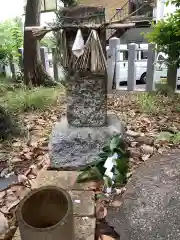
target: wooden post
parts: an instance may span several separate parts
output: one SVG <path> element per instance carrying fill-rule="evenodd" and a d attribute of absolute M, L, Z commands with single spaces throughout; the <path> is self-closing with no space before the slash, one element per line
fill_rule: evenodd
<path fill-rule="evenodd" d="M 55 48 L 52 48 L 52 62 L 53 66 L 54 80 L 57 81 L 58 81 L 58 68 L 56 58 L 56 53 Z"/>
<path fill-rule="evenodd" d="M 107 89 L 107 93 L 112 93 L 113 79 L 114 79 L 115 71 L 115 49 L 108 48 L 107 51 L 107 69 L 108 81 L 107 85 L 108 85 Z"/>

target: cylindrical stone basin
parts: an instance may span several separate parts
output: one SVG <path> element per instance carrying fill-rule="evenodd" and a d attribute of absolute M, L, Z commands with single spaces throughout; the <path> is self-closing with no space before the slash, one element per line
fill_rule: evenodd
<path fill-rule="evenodd" d="M 57 240 L 75 240 L 74 231 L 73 206 L 71 198 L 68 192 L 58 187 L 52 186 L 46 186 L 34 190 L 21 201 L 17 210 L 16 214 L 21 237 L 21 240 Z"/>

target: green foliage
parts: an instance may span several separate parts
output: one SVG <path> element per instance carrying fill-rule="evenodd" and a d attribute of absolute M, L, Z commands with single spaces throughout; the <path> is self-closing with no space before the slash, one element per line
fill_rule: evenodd
<path fill-rule="evenodd" d="M 54 36 L 48 37 L 45 36 L 40 42 L 40 45 L 44 47 L 50 48 L 51 49 L 56 46 L 56 41 Z"/>
<path fill-rule="evenodd" d="M 18 52 L 18 48 L 22 47 L 23 43 L 23 35 L 20 23 L 18 19 L 13 19 L 15 20 L 8 20 L 1 23 L 0 24 L 0 62 L 6 63 L 9 59 L 17 60 L 18 56 L 19 56 Z"/>
<path fill-rule="evenodd" d="M 171 65 L 174 65 L 178 67 L 180 66 L 180 43 L 179 39 L 180 33 L 179 29 L 180 25 L 178 21 L 180 20 L 178 16 L 180 14 L 176 12 L 176 13 L 170 15 L 165 19 L 160 21 L 156 24 L 152 24 L 153 31 L 147 34 L 146 36 L 151 43 L 157 44 L 157 48 L 158 52 L 162 52 L 168 55 L 167 63 Z"/>
<path fill-rule="evenodd" d="M 14 136 L 20 133 L 20 130 L 18 128 L 17 123 L 13 118 L 8 112 L 8 111 L 1 106 L 0 107 L 0 142 L 7 139 L 9 136 L 14 135 Z"/>
<path fill-rule="evenodd" d="M 167 132 L 161 132 L 157 137 L 156 142 L 165 142 L 174 143 L 172 144 L 176 145 L 180 144 L 180 132 L 173 133 Z"/>
<path fill-rule="evenodd" d="M 146 93 L 142 93 L 138 95 L 137 96 L 137 102 L 139 106 L 142 111 L 150 114 L 157 113 L 158 109 L 158 106 L 156 102 L 156 95 L 148 93 L 144 92 Z"/>
<path fill-rule="evenodd" d="M 84 168 L 78 177 L 77 182 L 83 182 L 92 180 L 96 181 L 100 180 L 104 180 L 105 187 L 106 186 L 112 186 L 112 181 L 109 177 L 105 176 L 105 173 L 106 169 L 104 165 L 108 157 L 112 157 L 115 153 L 119 156 L 115 160 L 116 164 L 114 165 L 112 170 L 113 172 L 114 177 L 113 181 L 117 184 L 122 184 L 126 183 L 127 179 L 127 173 L 129 168 L 128 159 L 128 155 L 126 152 L 126 148 L 123 139 L 118 135 L 114 135 L 110 140 L 108 145 L 103 148 L 101 153 L 98 155 L 97 159 Z"/>
<path fill-rule="evenodd" d="M 11 112 L 19 112 L 19 113 L 27 111 L 38 110 L 43 110 L 51 106 L 56 103 L 58 98 L 60 89 L 56 88 L 48 88 L 42 87 L 30 89 L 28 89 L 24 87 L 25 88 L 20 89 L 16 89 L 13 91 L 8 91 L 0 100 L 0 104 L 10 111 Z"/>
<path fill-rule="evenodd" d="M 160 21 L 156 24 L 152 25 L 153 30 L 152 32 L 147 34 L 146 36 L 151 43 L 157 44 L 157 48 L 158 52 L 163 52 L 168 55 L 167 63 L 170 65 L 174 65 L 178 68 L 180 65 L 180 0 L 171 0 L 167 2 L 167 6 L 170 3 L 176 6 L 176 10 L 173 14 L 169 14 L 166 18 Z"/>

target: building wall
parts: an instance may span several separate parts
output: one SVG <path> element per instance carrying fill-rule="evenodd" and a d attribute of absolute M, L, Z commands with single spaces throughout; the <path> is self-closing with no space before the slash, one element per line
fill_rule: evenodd
<path fill-rule="evenodd" d="M 148 42 L 146 38 L 144 37 L 142 33 L 148 33 L 152 31 L 152 28 L 148 28 L 148 27 L 146 28 L 133 28 L 128 30 L 124 33 L 120 39 L 121 43 L 121 44 L 136 43 L 146 43 Z"/>
<path fill-rule="evenodd" d="M 128 1 L 129 0 L 96 0 L 98 1 L 92 0 L 80 0 L 77 2 L 81 5 L 101 7 L 105 7 L 106 11 L 106 19 L 109 20 L 110 20 L 112 16 L 116 13 L 116 9 L 119 8 L 123 7 Z M 128 7 L 128 4 L 127 5 Z"/>

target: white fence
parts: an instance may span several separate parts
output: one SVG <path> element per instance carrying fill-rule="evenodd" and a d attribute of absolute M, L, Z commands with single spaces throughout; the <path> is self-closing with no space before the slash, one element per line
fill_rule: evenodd
<path fill-rule="evenodd" d="M 150 92 L 150 91 L 154 90 L 155 85 L 153 80 L 159 81 L 161 77 L 167 77 L 159 75 L 160 73 L 156 71 L 155 64 L 155 53 L 153 44 L 149 44 L 146 49 L 141 48 L 134 43 L 129 44 L 127 48 L 123 49 L 120 43 L 120 39 L 116 38 L 111 38 L 109 41 L 109 45 L 107 48 L 107 63 L 108 85 L 108 92 L 111 92 L 113 83 L 115 83 L 116 89 L 119 90 L 138 91 L 138 90 Z M 45 69 L 49 74 L 53 78 L 57 81 L 64 77 L 63 69 L 57 64 L 56 59 L 55 50 L 54 48 L 50 54 L 46 48 L 41 48 L 41 57 L 42 63 Z M 136 80 L 140 79 L 143 73 L 145 73 L 146 80 L 146 84 L 141 86 L 141 85 L 136 86 Z M 143 51 L 147 51 L 146 52 L 147 59 L 141 59 L 140 61 L 137 59 L 138 53 Z M 11 77 L 12 73 L 12 67 L 10 70 L 10 66 L 6 66 L 6 75 Z M 19 62 L 22 67 L 23 48 L 18 50 L 22 54 L 19 58 Z M 128 57 L 126 61 L 122 58 L 123 52 L 128 53 Z M 120 86 L 121 81 L 123 80 L 127 82 L 127 87 Z M 16 66 L 14 71 L 18 71 L 18 67 Z M 140 62 L 140 66 L 137 65 L 138 61 Z"/>
<path fill-rule="evenodd" d="M 116 38 L 111 38 L 109 42 L 109 46 L 107 50 L 107 61 L 108 83 L 108 90 L 111 91 L 111 87 L 114 81 L 117 90 L 126 90 L 130 91 L 139 90 L 136 86 L 136 80 L 140 80 L 140 78 L 145 72 L 146 78 L 146 83 L 147 83 L 144 89 L 140 88 L 141 90 L 152 91 L 154 88 L 154 63 L 155 55 L 154 46 L 153 44 L 149 44 L 147 49 L 137 47 L 137 44 L 133 43 L 129 44 L 127 48 L 128 49 L 123 49 L 121 44 L 120 46 L 120 39 Z M 141 51 L 147 51 L 147 59 L 137 60 L 138 52 Z M 126 51 L 128 54 L 128 59 L 126 64 L 124 59 L 122 59 L 122 54 L 120 54 Z M 121 87 L 120 84 L 123 80 L 127 82 L 127 87 Z M 137 63 L 138 61 L 142 63 L 138 67 Z M 144 69 L 139 69 L 144 66 Z"/>
<path fill-rule="evenodd" d="M 63 68 L 57 64 L 55 52 L 55 49 L 51 49 L 50 53 L 47 48 L 41 46 L 40 51 L 41 60 L 45 70 L 46 70 L 49 75 L 57 81 L 62 79 L 64 76 Z M 12 77 L 13 75 L 17 75 L 17 73 L 23 69 L 23 49 L 21 48 L 20 47 L 19 52 L 20 54 L 18 63 L 10 63 L 15 66 L 13 68 L 11 68 L 10 65 L 11 64 L 5 66 L 5 73 L 7 77 Z"/>

